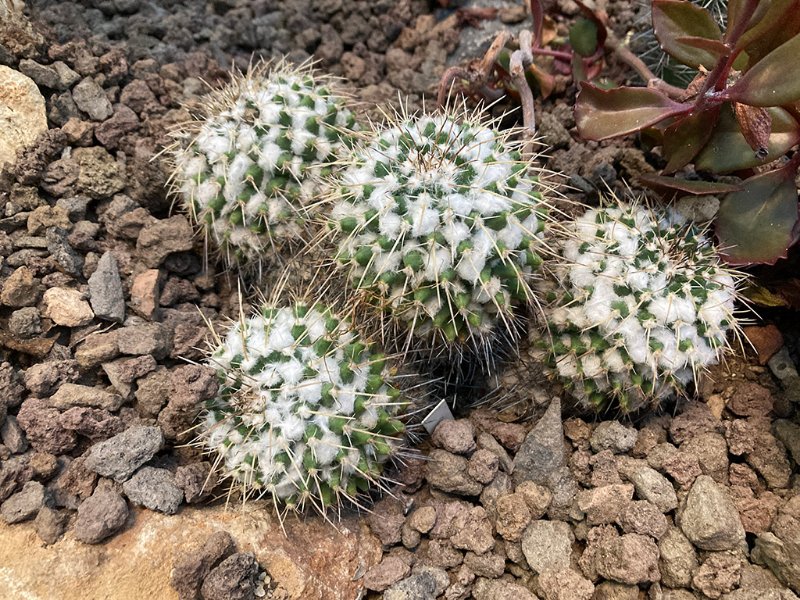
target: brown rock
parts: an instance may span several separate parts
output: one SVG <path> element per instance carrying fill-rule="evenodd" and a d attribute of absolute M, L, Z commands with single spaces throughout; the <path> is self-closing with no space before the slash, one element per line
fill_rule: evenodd
<path fill-rule="evenodd" d="M 34 449 L 55 454 L 63 454 L 68 452 L 76 446 L 77 440 L 75 433 L 64 428 L 59 422 L 60 411 L 50 407 L 47 401 L 36 398 L 30 398 L 22 404 L 17 417 L 19 424 L 25 432 L 27 438 Z"/>
<path fill-rule="evenodd" d="M 716 599 L 733 590 L 740 583 L 741 561 L 736 555 L 729 553 L 711 553 L 694 575 L 692 581 L 692 588 L 711 598 Z"/>
<path fill-rule="evenodd" d="M 85 500 L 91 496 L 99 476 L 85 466 L 85 457 L 81 456 L 70 461 L 67 466 L 48 487 L 49 487 L 55 505 L 74 510 Z"/>
<path fill-rule="evenodd" d="M 783 337 L 778 328 L 774 324 L 769 324 L 765 326 L 751 326 L 743 327 L 743 333 L 755 350 L 758 357 L 759 364 L 763 366 L 767 364 L 770 358 L 776 354 L 781 348 L 784 342 Z"/>
<path fill-rule="evenodd" d="M 184 365 L 171 370 L 171 380 L 169 401 L 158 417 L 158 422 L 168 439 L 184 439 L 187 431 L 192 425 L 204 402 L 214 397 L 218 391 L 219 385 L 215 372 L 210 368 L 198 365 Z"/>
<path fill-rule="evenodd" d="M 498 472 L 500 461 L 497 455 L 488 450 L 483 449 L 479 449 L 472 454 L 469 460 L 467 472 L 470 477 L 481 483 L 486 484 L 490 483 Z"/>
<path fill-rule="evenodd" d="M 431 506 L 422 506 L 411 514 L 408 519 L 409 526 L 416 531 L 422 534 L 428 533 L 435 525 L 437 517 L 435 508 Z"/>
<path fill-rule="evenodd" d="M 620 514 L 617 521 L 625 533 L 635 533 L 643 535 L 648 535 L 658 540 L 665 534 L 668 529 L 669 525 L 666 518 L 659 508 L 648 501 L 645 500 L 641 501 L 632 501 L 627 506 Z"/>
<path fill-rule="evenodd" d="M 75 353 L 75 358 L 81 369 L 88 370 L 98 366 L 102 363 L 112 360 L 119 356 L 120 352 L 118 343 L 120 330 L 114 330 L 104 333 L 94 333 L 88 336 L 78 347 Z"/>
<path fill-rule="evenodd" d="M 87 544 L 97 544 L 113 534 L 122 527 L 127 519 L 129 512 L 126 502 L 118 492 L 99 488 L 78 507 L 77 518 L 74 525 L 75 538 Z"/>
<path fill-rule="evenodd" d="M 371 567 L 366 573 L 364 577 L 364 587 L 367 589 L 380 592 L 385 590 L 390 586 L 407 576 L 411 570 L 409 566 L 406 562 L 395 556 L 390 556 L 385 557 L 380 563 Z"/>
<path fill-rule="evenodd" d="M 175 481 L 179 488 L 183 490 L 185 499 L 187 503 L 192 504 L 201 502 L 211 496 L 219 478 L 209 462 L 199 462 L 178 467 L 175 473 Z"/>
<path fill-rule="evenodd" d="M 477 578 L 471 591 L 475 600 L 537 600 L 537 597 L 524 586 L 509 580 L 501 579 L 495 579 Z"/>
<path fill-rule="evenodd" d="M 586 513 L 588 525 L 597 525 L 614 523 L 627 508 L 633 498 L 634 486 L 630 484 L 615 484 L 579 492 L 577 496 L 577 504 L 579 509 Z"/>
<path fill-rule="evenodd" d="M 70 383 L 63 383 L 50 399 L 49 405 L 60 410 L 65 410 L 74 407 L 88 407 L 101 409 L 112 412 L 119 410 L 123 403 L 122 397 L 110 393 L 98 388 Z"/>
<path fill-rule="evenodd" d="M 23 377 L 25 385 L 30 392 L 36 396 L 43 397 L 47 397 L 55 393 L 62 383 L 67 382 L 72 382 L 78 379 L 79 373 L 77 361 L 69 359 L 58 361 L 50 361 L 33 365 L 26 370 Z"/>
<path fill-rule="evenodd" d="M 157 269 L 149 269 L 137 275 L 134 279 L 131 288 L 131 309 L 145 319 L 151 319 L 155 316 L 159 306 L 159 299 L 161 279 L 161 272 Z"/>
<path fill-rule="evenodd" d="M 741 381 L 737 383 L 734 392 L 728 403 L 728 408 L 736 415 L 745 417 L 750 416 L 766 416 L 773 410 L 773 402 L 772 393 L 767 389 L 755 383 L 746 381 Z"/>
<path fill-rule="evenodd" d="M 531 516 L 533 520 L 540 519 L 547 511 L 552 500 L 552 493 L 546 488 L 531 481 L 521 483 L 516 488 L 516 493 L 522 494 L 531 512 Z"/>
<path fill-rule="evenodd" d="M 723 485 L 728 484 L 728 450 L 726 441 L 720 433 L 714 432 L 703 432 L 684 442 L 681 446 L 681 452 L 696 457 L 701 470 L 706 475 L 711 476 L 714 480 Z"/>
<path fill-rule="evenodd" d="M 125 428 L 124 421 L 106 410 L 76 406 L 62 413 L 59 418 L 60 425 L 66 429 L 73 431 L 92 440 L 103 440 L 122 432 Z"/>
<path fill-rule="evenodd" d="M 520 493 L 514 493 L 499 497 L 495 504 L 496 519 L 495 524 L 498 534 L 508 541 L 519 541 L 531 520 L 531 512 L 529 508 L 524 495 Z"/>
<path fill-rule="evenodd" d="M 146 266 L 154 269 L 158 267 L 168 255 L 177 252 L 192 250 L 193 244 L 193 234 L 191 226 L 184 216 L 180 215 L 163 220 L 159 220 L 148 224 L 141 229 L 137 241 L 137 248 Z"/>
<path fill-rule="evenodd" d="M 233 539 L 228 532 L 221 530 L 211 535 L 200 547 L 177 558 L 170 579 L 172 587 L 178 592 L 179 600 L 198 600 L 200 588 L 204 579 L 217 564 L 235 552 L 235 545 Z"/>
<path fill-rule="evenodd" d="M 376 535 L 382 544 L 387 548 L 399 543 L 401 540 L 401 529 L 405 520 L 401 503 L 394 498 L 387 497 L 377 503 L 366 519 L 372 533 Z"/>
<path fill-rule="evenodd" d="M 458 420 L 444 420 L 439 423 L 433 433 L 431 440 L 434 445 L 451 453 L 464 455 L 472 453 L 476 449 L 474 428 L 471 422 L 465 419 Z"/>
<path fill-rule="evenodd" d="M 454 548 L 471 551 L 480 554 L 490 551 L 494 546 L 493 528 L 483 507 L 477 506 L 453 520 L 454 535 L 450 538 Z"/>
<path fill-rule="evenodd" d="M 746 461 L 752 467 L 764 478 L 771 489 L 781 489 L 789 486 L 792 470 L 784 446 L 772 434 L 767 428 L 755 428 L 754 439 L 754 451 L 746 455 Z"/>
<path fill-rule="evenodd" d="M 673 442 L 679 445 L 686 441 L 691 439 L 702 433 L 713 432 L 722 433 L 722 424 L 709 410 L 705 404 L 698 402 L 694 402 L 687 406 L 686 410 L 672 419 L 669 430 Z"/>
<path fill-rule="evenodd" d="M 591 581 L 583 577 L 578 573 L 571 569 L 562 569 L 546 571 L 539 576 L 538 583 L 543 600 L 590 600 L 593 596 L 595 588 Z"/>
<path fill-rule="evenodd" d="M 26 266 L 21 266 L 14 271 L 5 281 L 0 296 L 0 300 L 4 305 L 16 308 L 35 305 L 39 300 L 43 291 L 43 287 L 39 279 L 35 278 L 32 270 Z M 1 66 L 0 69 L 6 68 Z"/>
<path fill-rule="evenodd" d="M 661 577 L 658 564 L 659 550 L 655 543 L 651 538 L 637 534 L 626 534 L 619 537 L 604 540 L 600 545 L 595 556 L 595 567 L 599 575 L 607 579 L 631 585 L 659 581 Z"/>
<path fill-rule="evenodd" d="M 476 496 L 480 494 L 483 486 L 468 475 L 468 459 L 443 450 L 433 450 L 429 455 L 426 477 L 431 486 L 446 492 L 469 496 Z"/>
<path fill-rule="evenodd" d="M 107 362 L 102 364 L 102 368 L 115 390 L 125 399 L 130 399 L 133 395 L 133 383 L 156 369 L 157 365 L 156 361 L 151 355 L 144 355 L 139 357 L 119 359 L 112 362 Z M 152 416 L 158 416 L 156 411 Z M 140 381 L 138 390 L 142 386 Z M 165 397 L 162 401 L 166 401 Z"/>

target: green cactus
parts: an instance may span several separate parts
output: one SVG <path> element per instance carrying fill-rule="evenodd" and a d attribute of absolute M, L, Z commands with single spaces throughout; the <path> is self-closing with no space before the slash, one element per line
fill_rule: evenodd
<path fill-rule="evenodd" d="M 333 183 L 333 198 L 327 221 L 337 243 L 337 261 L 348 270 L 351 285 L 394 326 L 408 334 L 406 348 L 418 342 L 432 348 L 460 346 L 478 348 L 486 356 L 485 344 L 499 327 L 511 328 L 520 306 L 530 302 L 530 276 L 541 265 L 541 240 L 549 207 L 541 194 L 548 189 L 535 174 L 531 163 L 521 157 L 519 144 L 508 139 L 513 132 L 499 132 L 494 126 L 465 111 L 461 114 L 451 113 L 416 116 L 397 115 L 389 125 L 374 132 L 368 142 L 357 144 Z"/>
<path fill-rule="evenodd" d="M 310 506 L 324 514 L 329 507 L 338 507 L 343 500 L 354 501 L 372 485 L 380 486 L 384 463 L 401 447 L 405 429 L 401 413 L 404 406 L 383 355 L 353 331 L 348 321 L 339 318 L 325 306 L 297 302 L 289 306 L 277 307 L 267 304 L 248 318 L 234 324 L 209 357 L 208 363 L 217 370 L 221 385 L 218 395 L 207 404 L 198 439 L 215 458 L 221 472 L 248 496 L 267 497 L 286 510 L 301 510 Z"/>
<path fill-rule="evenodd" d="M 551 276 L 537 284 L 546 301 L 545 311 L 548 333 L 541 341 L 542 354 L 554 373 L 584 406 L 602 409 L 613 406 L 628 412 L 682 390 L 705 367 L 715 364 L 729 347 L 727 333 L 738 330 L 733 308 L 740 276 L 722 264 L 707 234 L 670 209 L 654 210 L 613 200 L 613 207 L 592 209 L 570 224 L 571 230 L 558 242 L 559 257 L 552 260 Z"/>
<path fill-rule="evenodd" d="M 201 116 L 176 132 L 177 141 L 171 150 L 174 166 L 171 181 L 185 208 L 210 242 L 219 249 L 226 264 L 247 272 L 258 270 L 283 247 L 303 239 L 309 219 L 308 210 L 310 202 L 319 191 L 321 178 L 329 174 L 331 162 L 338 160 L 351 142 L 350 136 L 356 127 L 354 116 L 345 106 L 343 98 L 335 92 L 330 79 L 315 75 L 307 65 L 295 66 L 280 61 L 273 65 L 261 65 L 244 74 L 236 74 L 226 87 L 210 94 Z"/>

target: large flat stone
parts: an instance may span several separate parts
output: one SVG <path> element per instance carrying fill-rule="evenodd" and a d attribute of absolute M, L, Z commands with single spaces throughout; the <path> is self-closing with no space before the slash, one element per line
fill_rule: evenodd
<path fill-rule="evenodd" d="M 236 541 L 238 552 L 251 552 L 291 600 L 351 600 L 359 595 L 361 580 L 353 581 L 352 577 L 377 563 L 381 556 L 380 542 L 355 517 L 349 517 L 338 525 L 339 531 L 314 514 L 303 520 L 287 518 L 285 537 L 278 521 L 264 504 L 250 503 L 243 510 L 238 506 L 225 510 L 224 506 L 182 507 L 180 515 L 172 516 L 140 509 L 132 509 L 134 516 L 132 525 L 104 543 L 90 546 L 77 541 L 70 530 L 55 544 L 44 547 L 34 531 L 33 524 L 8 525 L 0 523 L 0 598 L 25 598 L 29 600 L 85 600 L 89 598 L 103 598 L 107 600 L 128 600 L 132 598 L 178 599 L 177 592 L 170 587 L 170 573 L 177 557 L 202 545 L 209 536 L 219 530 L 228 531 Z"/>

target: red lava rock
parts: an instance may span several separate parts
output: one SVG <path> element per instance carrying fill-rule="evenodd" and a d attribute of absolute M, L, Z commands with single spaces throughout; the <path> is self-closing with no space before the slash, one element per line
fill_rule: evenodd
<path fill-rule="evenodd" d="M 37 450 L 54 454 L 64 454 L 73 449 L 77 443 L 77 437 L 74 432 L 66 429 L 59 422 L 60 413 L 57 409 L 51 408 L 46 400 L 35 398 L 30 398 L 22 404 L 17 417 L 19 424 L 25 432 L 27 438 L 31 445 Z"/>
<path fill-rule="evenodd" d="M 168 439 L 183 439 L 183 435 L 192 425 L 204 402 L 214 397 L 218 391 L 219 385 L 215 372 L 210 368 L 198 365 L 186 365 L 172 369 L 169 400 L 166 407 L 161 411 L 158 417 L 158 422 Z"/>
<path fill-rule="evenodd" d="M 155 315 L 159 307 L 159 294 L 161 278 L 161 272 L 157 269 L 149 269 L 137 275 L 134 279 L 131 288 L 131 308 L 138 314 L 146 319 L 152 319 Z"/>
<path fill-rule="evenodd" d="M 180 600 L 197 600 L 200 588 L 205 578 L 216 565 L 235 552 L 235 546 L 233 538 L 226 531 L 218 531 L 209 537 L 201 547 L 176 558 L 171 577 L 171 585 L 177 591 Z"/>
<path fill-rule="evenodd" d="M 364 587 L 367 589 L 380 592 L 385 590 L 393 584 L 399 581 L 408 575 L 411 570 L 407 563 L 395 556 L 387 556 L 379 563 L 371 567 L 366 573 L 364 577 Z"/>
<path fill-rule="evenodd" d="M 772 392 L 764 387 L 752 382 L 743 381 L 737 384 L 727 406 L 733 413 L 739 416 L 767 416 L 773 409 L 773 401 Z"/>
<path fill-rule="evenodd" d="M 769 324 L 764 326 L 749 326 L 743 327 L 743 332 L 745 336 L 754 348 L 757 354 L 759 364 L 763 366 L 767 364 L 770 358 L 780 350 L 784 343 L 783 337 L 779 329 L 773 324 Z"/>

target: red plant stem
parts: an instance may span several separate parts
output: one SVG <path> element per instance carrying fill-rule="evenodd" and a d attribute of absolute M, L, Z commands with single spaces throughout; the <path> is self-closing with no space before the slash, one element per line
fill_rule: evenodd
<path fill-rule="evenodd" d="M 725 38 L 725 44 L 730 50 L 724 61 L 719 61 L 708 77 L 701 92 L 698 96 L 697 109 L 705 108 L 708 104 L 708 92 L 712 89 L 720 93 L 726 86 L 729 74 L 733 64 L 740 51 L 735 49 L 737 43 L 748 27 L 750 20 L 758 5 L 759 0 L 746 0 L 740 17 L 732 30 L 726 31 Z M 724 101 L 725 97 L 716 97 L 711 103 L 716 103 Z"/>
<path fill-rule="evenodd" d="M 546 48 L 536 47 L 532 49 L 532 53 L 538 55 L 548 56 L 553 57 L 566 62 L 571 62 L 572 58 L 571 52 L 551 50 Z"/>

